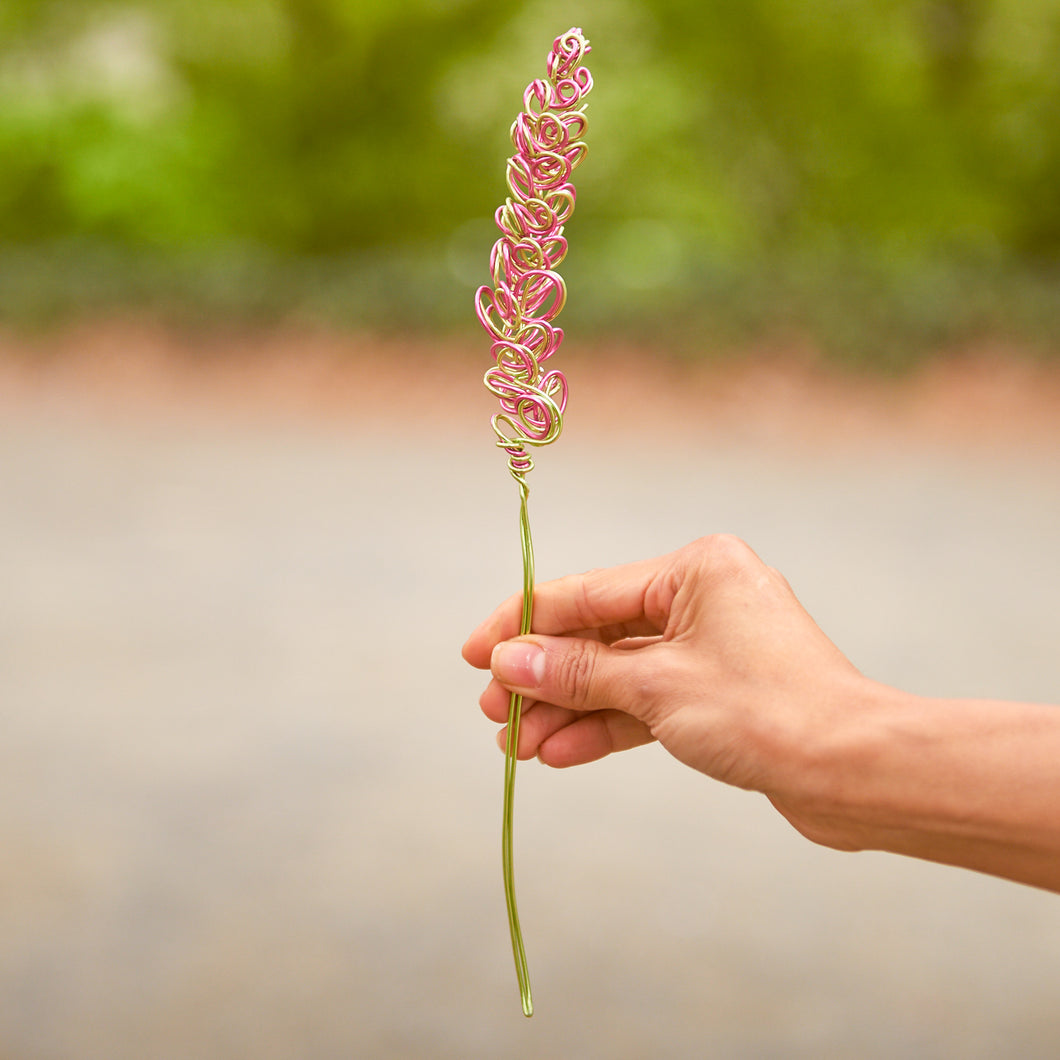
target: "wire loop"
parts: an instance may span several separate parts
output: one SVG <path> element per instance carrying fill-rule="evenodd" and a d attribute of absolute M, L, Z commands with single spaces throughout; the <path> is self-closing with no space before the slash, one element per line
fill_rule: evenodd
<path fill-rule="evenodd" d="M 542 374 L 541 365 L 559 348 L 564 332 L 550 323 L 566 305 L 566 284 L 556 269 L 568 252 L 563 227 L 573 213 L 577 196 L 570 176 L 585 154 L 584 136 L 587 126 L 583 98 L 593 87 L 590 71 L 580 63 L 591 48 L 579 29 L 573 28 L 555 39 L 547 64 L 548 78 L 531 81 L 523 95 L 523 110 L 510 127 L 515 152 L 506 163 L 506 182 L 510 195 L 494 216 L 501 234 L 489 257 L 493 287 L 481 286 L 476 295 L 476 313 L 481 324 L 493 338 L 494 366 L 485 373 L 484 384 L 500 401 L 502 411 L 492 418 L 499 445 L 508 455 L 508 469 L 519 482 L 533 466 L 526 447 L 548 444 L 560 434 L 567 395 L 567 380 L 558 370 Z"/>

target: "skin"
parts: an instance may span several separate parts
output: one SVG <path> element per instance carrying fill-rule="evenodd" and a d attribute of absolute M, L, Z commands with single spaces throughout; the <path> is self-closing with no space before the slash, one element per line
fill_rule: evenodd
<path fill-rule="evenodd" d="M 815 842 L 840 850 L 880 849 L 953 865 L 1060 892 L 1060 707 L 1035 704 L 919 697 L 872 681 L 860 673 L 814 623 L 783 578 L 739 539 L 715 535 L 660 558 L 564 578 L 535 588 L 534 634 L 518 637 L 521 597 L 510 598 L 473 632 L 462 651 L 469 664 L 492 673 L 479 704 L 490 720 L 506 723 L 510 690 L 525 696 L 517 756 L 560 768 L 583 764 L 657 739 L 677 760 L 717 780 L 764 794 L 798 831 Z"/>

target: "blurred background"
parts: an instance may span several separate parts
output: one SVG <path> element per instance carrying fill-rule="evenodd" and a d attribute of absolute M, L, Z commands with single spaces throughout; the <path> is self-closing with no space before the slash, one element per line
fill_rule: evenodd
<path fill-rule="evenodd" d="M 591 152 L 579 175 L 581 195 L 569 264 L 570 324 L 655 335 L 700 355 L 713 342 L 775 331 L 804 333 L 845 359 L 901 364 L 928 348 L 992 332 L 1051 347 L 1060 313 L 1056 286 L 1060 259 L 1060 6 L 1053 0 L 866 0 L 810 5 L 791 0 L 691 4 L 672 0 L 589 0 L 573 8 L 554 0 L 498 5 L 478 0 L 250 0 L 121 2 L 7 0 L 0 15 L 0 233 L 0 312 L 18 320 L 139 305 L 225 319 L 300 316 L 332 323 L 430 328 L 465 325 L 467 289 L 481 282 L 493 210 L 502 197 L 508 127 L 557 25 L 578 16 L 595 46 Z"/>
<path fill-rule="evenodd" d="M 465 633 L 520 584 L 516 495 L 488 426 L 493 401 L 480 385 L 489 347 L 472 314 L 473 289 L 485 281 L 512 120 L 556 33 L 580 24 L 593 44 L 589 140 L 570 237 L 563 365 L 572 387 L 563 439 L 539 459 L 530 502 L 541 579 L 666 552 L 705 532 L 737 532 L 786 575 L 821 625 L 868 675 L 922 693 L 1060 701 L 1060 328 L 1060 0 L 784 0 L 519 2 L 347 0 L 5 0 L 0 6 L 0 1060 L 323 1058 L 1055 1057 L 1060 1046 L 1060 902 L 1041 892 L 914 861 L 812 848 L 756 797 L 711 785 L 651 747 L 573 772 L 519 769 L 515 869 L 538 1014 L 522 1018 L 507 934 L 499 857 L 503 761 L 475 704 L 482 681 L 458 659 Z"/>

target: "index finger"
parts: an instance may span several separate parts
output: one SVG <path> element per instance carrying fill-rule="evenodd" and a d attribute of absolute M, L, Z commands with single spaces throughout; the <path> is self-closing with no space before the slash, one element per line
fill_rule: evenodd
<path fill-rule="evenodd" d="M 610 643 L 632 637 L 656 636 L 664 631 L 667 617 L 664 610 L 653 602 L 653 590 L 668 567 L 666 557 L 571 575 L 535 587 L 532 632 L 550 635 L 574 634 Z M 473 666 L 487 670 L 494 645 L 519 635 L 523 600 L 520 594 L 508 599 L 471 634 L 463 649 L 464 658 Z"/>

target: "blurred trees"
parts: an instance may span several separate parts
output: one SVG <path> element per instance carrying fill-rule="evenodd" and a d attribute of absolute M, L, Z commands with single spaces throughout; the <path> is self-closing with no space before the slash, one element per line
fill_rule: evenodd
<path fill-rule="evenodd" d="M 391 317 L 426 324 L 462 318 L 468 289 L 485 275 L 492 211 L 502 198 L 507 132 L 527 80 L 538 75 L 553 35 L 567 27 L 569 6 L 552 0 L 499 5 L 480 0 L 110 0 L 4 0 L 0 22 L 0 310 L 16 316 L 22 303 L 62 309 L 64 289 L 76 300 L 168 297 L 232 307 L 311 308 L 354 320 Z M 690 320 L 706 313 L 719 328 L 794 326 L 840 334 L 852 304 L 871 332 L 890 319 L 940 340 L 959 329 L 1018 327 L 1057 314 L 1056 280 L 1060 269 L 1060 0 L 670 0 L 585 0 L 578 13 L 594 46 L 589 159 L 580 172 L 581 195 L 570 262 L 573 312 L 596 324 Z"/>

